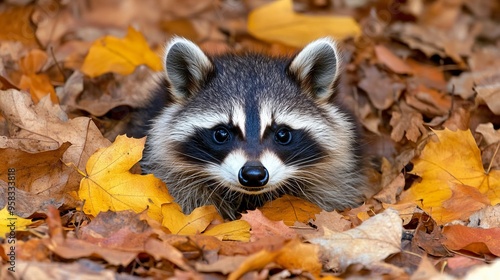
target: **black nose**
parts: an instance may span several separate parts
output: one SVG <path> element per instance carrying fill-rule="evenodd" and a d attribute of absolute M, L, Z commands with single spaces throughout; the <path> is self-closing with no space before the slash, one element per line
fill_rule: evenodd
<path fill-rule="evenodd" d="M 240 170 L 238 176 L 239 181 L 243 186 L 252 187 L 258 187 L 266 185 L 269 179 L 269 175 L 267 169 L 260 163 L 246 163 Z"/>

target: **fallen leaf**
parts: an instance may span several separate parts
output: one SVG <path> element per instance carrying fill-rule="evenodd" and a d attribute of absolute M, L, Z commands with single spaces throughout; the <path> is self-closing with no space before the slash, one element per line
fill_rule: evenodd
<path fill-rule="evenodd" d="M 342 232 L 334 232 L 328 233 L 323 237 L 310 239 L 309 242 L 321 245 L 328 256 L 329 260 L 329 265 L 333 268 L 344 270 L 350 265 L 358 263 L 368 267 L 382 261 L 388 256 L 401 251 L 402 224 L 401 219 L 396 210 L 388 209 L 383 212 L 372 217 L 364 222 L 358 227 Z"/>
<path fill-rule="evenodd" d="M 48 192 L 43 195 L 36 193 L 28 192 L 16 187 L 15 193 L 16 201 L 15 209 L 14 213 L 19 216 L 25 218 L 32 216 L 35 213 L 45 213 L 50 205 L 51 205 L 57 208 L 63 205 L 63 203 L 65 200 L 61 194 L 57 194 L 49 190 Z M 0 181 L 0 209 L 8 205 L 8 182 Z M 20 179 L 16 179 L 16 184 L 20 183 Z M 62 192 L 62 189 L 58 190 Z M 57 176 L 56 174 L 53 175 Z"/>
<path fill-rule="evenodd" d="M 495 130 L 494 125 L 490 122 L 488 123 L 483 123 L 478 125 L 476 129 L 476 132 L 482 135 L 486 145 L 489 145 L 494 144 L 500 141 L 500 132 L 499 130 Z"/>
<path fill-rule="evenodd" d="M 428 257 L 424 255 L 419 265 L 417 270 L 412 274 L 410 280 L 426 280 L 430 279 L 441 280 L 452 280 L 455 278 L 450 277 L 439 272 L 437 270 L 435 267 L 430 261 Z"/>
<path fill-rule="evenodd" d="M 461 218 L 466 213 L 471 213 L 480 209 L 486 200 L 479 194 L 485 194 L 492 206 L 500 202 L 500 197 L 496 194 L 500 193 L 500 171 L 493 170 L 486 174 L 482 164 L 480 152 L 470 131 L 451 131 L 446 129 L 441 131 L 433 131 L 439 140 L 437 142 L 431 141 L 426 145 L 419 158 L 414 161 L 414 167 L 411 173 L 417 175 L 423 179 L 419 182 L 415 182 L 413 186 L 402 194 L 399 204 L 412 202 L 418 205 L 433 217 L 439 225 Z M 464 195 L 456 188 L 465 189 L 470 193 Z M 472 191 L 469 187 L 474 188 L 480 193 Z M 463 185 L 468 187 L 460 187 L 456 185 Z M 473 200 L 478 203 L 469 203 Z"/>
<path fill-rule="evenodd" d="M 496 205 L 487 207 L 475 213 L 469 217 L 469 222 L 468 226 L 470 227 L 489 228 L 500 228 L 500 205 Z"/>
<path fill-rule="evenodd" d="M 481 228 L 472 228 L 461 225 L 452 225 L 443 227 L 443 235 L 447 238 L 443 243 L 446 247 L 452 250 L 465 250 L 481 255 L 490 253 L 496 256 L 500 256 L 500 228 L 483 229 Z"/>
<path fill-rule="evenodd" d="M 380 71 L 376 66 L 371 66 L 363 68 L 364 75 L 363 79 L 359 83 L 359 87 L 365 91 L 376 109 L 383 110 L 387 109 L 393 105 L 396 100 L 398 100 L 402 92 L 405 87 L 405 85 L 390 77 Z"/>
<path fill-rule="evenodd" d="M 87 225 L 81 228 L 79 238 L 80 240 L 87 241 L 105 248 L 134 251 L 142 250 L 146 241 L 153 233 L 153 232 L 146 222 L 139 219 L 139 214 L 135 213 L 132 211 L 122 211 L 116 212 L 109 211 L 105 212 L 101 212 Z"/>
<path fill-rule="evenodd" d="M 89 158 L 86 168 L 86 175 L 81 181 L 78 194 L 81 199 L 86 201 L 83 208 L 84 212 L 95 216 L 100 212 L 110 211 L 132 210 L 137 213 L 141 212 L 147 209 L 150 216 L 159 222 L 162 218 L 161 204 L 173 202 L 173 198 L 169 194 L 165 185 L 162 181 L 151 174 L 145 175 L 133 174 L 129 171 L 140 159 L 144 148 L 145 138 L 139 139 L 129 138 L 125 136 L 119 136 L 111 146 L 106 148 L 100 149 Z"/>
<path fill-rule="evenodd" d="M 156 239 L 150 238 L 145 242 L 144 247 L 145 252 L 151 255 L 158 261 L 165 259 L 171 262 L 186 271 L 190 271 L 192 270 L 186 262 L 182 253 L 171 245 L 164 241 L 160 241 Z"/>
<path fill-rule="evenodd" d="M 261 207 L 259 209 L 264 215 L 271 220 L 276 221 L 282 221 L 288 226 L 292 226 L 296 221 L 303 222 L 307 222 L 311 219 L 314 219 L 314 215 L 319 213 L 322 211 L 319 207 L 312 203 L 299 198 L 288 195 L 285 195 L 275 200 L 266 203 Z"/>
<path fill-rule="evenodd" d="M 400 74 L 412 74 L 413 72 L 409 65 L 404 61 L 393 53 L 386 47 L 383 45 L 377 45 L 374 49 L 378 60 L 385 65 L 392 71 L 395 73 Z"/>
<path fill-rule="evenodd" d="M 296 13 L 293 9 L 291 0 L 279 0 L 262 6 L 249 13 L 248 20 L 248 30 L 250 34 L 262 40 L 270 42 L 279 42 L 296 47 L 302 47 L 312 41 L 321 37 L 331 36 L 339 40 L 348 37 L 356 36 L 360 34 L 360 28 L 353 18 L 345 16 L 315 16 L 303 15 Z"/>
<path fill-rule="evenodd" d="M 298 270 L 302 272 L 307 272 L 311 273 L 313 277 L 318 278 L 322 268 L 320 261 L 319 252 L 319 246 L 315 244 L 302 243 L 299 239 L 293 239 L 282 248 L 274 261 L 279 265 L 289 270 Z"/>
<path fill-rule="evenodd" d="M 422 84 L 417 84 L 411 83 L 408 87 L 408 92 L 405 96 L 405 100 L 407 104 L 414 108 L 418 109 L 421 113 L 427 116 L 441 116 L 447 114 L 451 110 L 452 106 L 452 101 L 451 96 L 437 90 L 427 87 Z"/>
<path fill-rule="evenodd" d="M 475 92 L 477 92 L 477 97 L 483 100 L 491 111 L 497 115 L 500 115 L 500 99 L 497 97 L 500 93 L 500 76 L 497 72 L 494 75 L 486 77 L 476 84 L 474 88 Z"/>
<path fill-rule="evenodd" d="M 35 104 L 39 102 L 44 96 L 49 95 L 52 103 L 57 104 L 58 102 L 58 98 L 48 75 L 44 73 L 39 73 L 46 64 L 48 60 L 48 57 L 46 53 L 35 48 L 19 61 L 19 67 L 23 74 L 20 79 L 19 86 L 20 89 L 30 92 L 30 93 Z"/>
<path fill-rule="evenodd" d="M 222 257 L 214 263 L 208 264 L 197 262 L 195 265 L 197 271 L 202 272 L 220 272 L 225 275 L 229 274 L 238 268 L 248 257 L 239 255 L 241 256 Z"/>
<path fill-rule="evenodd" d="M 30 17 L 34 9 L 34 5 L 27 5 L 23 6 L 11 5 L 10 7 L 2 10 L 0 14 L 0 24 L 3 28 L 0 32 L 0 40 L 4 42 L 5 41 L 16 41 L 21 42 L 26 45 L 30 47 L 37 47 L 37 40 L 36 40 L 34 27 L 30 23 Z"/>
<path fill-rule="evenodd" d="M 70 236 L 64 238 L 59 211 L 52 206 L 47 213 L 47 224 L 49 227 L 50 238 L 43 239 L 44 245 L 53 252 L 63 258 L 68 259 L 78 259 L 84 257 L 99 257 L 112 265 L 121 265 L 125 266 L 131 263 L 137 256 L 138 252 L 129 252 L 113 249 L 103 248 L 95 244 L 78 239 Z"/>
<path fill-rule="evenodd" d="M 211 205 L 199 207 L 193 210 L 189 215 L 185 215 L 182 211 L 181 207 L 176 203 L 170 203 L 161 205 L 161 211 L 163 218 L 162 225 L 168 228 L 173 234 L 186 235 L 192 235 L 203 232 L 214 220 L 222 221 L 222 218 L 215 207 L 216 206 Z"/>
<path fill-rule="evenodd" d="M 80 117 L 69 120 L 67 116 L 59 105 L 55 105 L 47 98 L 42 99 L 38 104 L 34 105 L 29 94 L 19 91 L 11 89 L 12 90 L 0 91 L 0 111 L 6 118 L 11 129 L 9 132 L 9 138 L 4 137 L 0 137 L 0 146 L 16 148 L 29 153 L 58 149 L 63 143 L 68 142 L 72 144 L 62 156 L 62 162 L 75 164 L 78 169 L 83 170 L 88 159 L 92 153 L 99 148 L 108 146 L 110 142 L 104 138 L 90 118 L 84 117 Z M 75 169 L 69 175 L 63 195 L 68 203 L 74 199 L 68 196 L 69 192 L 76 191 L 81 180 L 81 176 Z"/>
<path fill-rule="evenodd" d="M 247 211 L 247 213 L 243 214 L 241 219 L 249 223 L 251 227 L 251 241 L 262 239 L 274 238 L 278 237 L 286 239 L 291 239 L 297 236 L 296 235 L 295 232 L 285 225 L 283 221 L 272 221 L 265 217 L 262 212 L 258 210 L 252 211 Z"/>
<path fill-rule="evenodd" d="M 235 279 L 240 279 L 243 274 L 253 270 L 260 270 L 270 263 L 273 262 L 289 270 L 307 271 L 317 278 L 321 270 L 321 265 L 319 262 L 319 249 L 317 245 L 311 244 L 305 244 L 296 239 L 289 242 L 279 250 L 275 251 L 271 251 L 263 250 L 249 256 L 246 260 L 241 263 L 241 265 L 228 276 L 228 280 Z M 299 254 L 302 258 L 296 258 Z"/>
<path fill-rule="evenodd" d="M 83 73 L 91 77 L 95 77 L 110 72 L 126 75 L 131 74 L 137 66 L 144 64 L 156 71 L 162 70 L 162 63 L 160 57 L 150 49 L 143 35 L 134 29 L 129 27 L 126 37 L 122 39 L 111 36 L 107 36 L 94 42 L 90 49 L 88 54 L 85 59 L 81 69 Z"/>
<path fill-rule="evenodd" d="M 203 234 L 206 235 L 213 236 L 217 238 L 222 241 L 226 241 L 230 240 L 235 241 L 250 241 L 250 230 L 251 228 L 249 223 L 243 220 L 235 220 L 237 221 L 232 221 L 219 224 L 212 227 L 204 231 Z"/>
<path fill-rule="evenodd" d="M 6 236 L 6 234 L 9 234 L 7 238 L 11 238 L 15 239 L 15 231 L 25 231 L 28 225 L 32 224 L 32 220 L 22 218 L 14 214 L 15 204 L 11 205 L 7 205 L 2 209 L 0 211 L 0 236 L 3 240 Z M 12 198 L 9 202 L 16 202 Z M 11 198 L 16 196 L 8 195 Z"/>

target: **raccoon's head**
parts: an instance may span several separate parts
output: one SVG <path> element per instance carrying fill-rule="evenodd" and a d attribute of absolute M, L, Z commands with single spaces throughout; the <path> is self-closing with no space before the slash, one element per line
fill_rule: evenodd
<path fill-rule="evenodd" d="M 144 167 L 166 182 L 171 193 L 188 212 L 203 204 L 215 204 L 224 216 L 234 218 L 237 212 L 256 207 L 282 194 L 287 193 L 305 198 L 327 210 L 340 209 L 357 204 L 362 201 L 362 176 L 358 170 L 357 143 L 356 127 L 349 116 L 334 103 L 334 87 L 339 71 L 339 55 L 335 42 L 326 38 L 312 42 L 294 57 L 270 57 L 258 54 L 235 55 L 231 54 L 209 57 L 193 43 L 181 38 L 174 38 L 167 47 L 165 54 L 165 77 L 170 88 L 164 90 L 164 94 L 170 94 L 172 101 L 154 121 L 148 137 L 148 144 L 144 161 Z"/>

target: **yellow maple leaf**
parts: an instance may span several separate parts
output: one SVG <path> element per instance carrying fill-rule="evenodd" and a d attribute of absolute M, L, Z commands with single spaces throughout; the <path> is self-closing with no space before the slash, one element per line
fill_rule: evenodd
<path fill-rule="evenodd" d="M 213 221 L 217 219 L 222 221 L 222 218 L 214 206 L 210 205 L 199 207 L 193 210 L 189 215 L 185 215 L 182 211 L 181 207 L 176 203 L 171 203 L 162 205 L 162 210 L 163 218 L 162 225 L 168 228 L 173 234 L 188 235 L 192 235 L 203 232 L 211 223 Z"/>
<path fill-rule="evenodd" d="M 292 5 L 292 0 L 279 0 L 260 7 L 250 13 L 248 19 L 248 31 L 254 36 L 262 40 L 270 42 L 279 42 L 296 47 L 302 47 L 311 41 L 321 37 L 330 36 L 338 39 L 342 39 L 346 37 L 355 36 L 361 33 L 359 26 L 352 17 L 342 16 L 314 16 L 304 15 L 294 12 Z"/>
<path fill-rule="evenodd" d="M 124 75 L 131 74 L 138 65 L 146 65 L 156 71 L 162 70 L 162 61 L 160 57 L 150 49 L 143 35 L 129 26 L 127 36 L 123 38 L 117 38 L 113 36 L 109 36 L 96 40 L 91 47 L 80 70 L 85 74 L 91 77 L 95 77 L 105 73 L 112 72 Z"/>
<path fill-rule="evenodd" d="M 446 129 L 441 131 L 434 131 L 439 141 L 428 143 L 419 157 L 414 162 L 414 168 L 411 172 L 423 178 L 420 182 L 416 182 L 413 186 L 402 194 L 398 204 L 413 202 L 420 206 L 433 217 L 438 224 L 443 224 L 463 217 L 463 211 L 475 210 L 468 207 L 481 207 L 488 198 L 492 206 L 500 202 L 500 170 L 492 170 L 487 174 L 483 168 L 480 151 L 470 131 L 453 131 Z M 466 198 L 462 195 L 453 194 L 467 189 L 470 195 Z M 465 199 L 469 199 L 478 203 L 464 203 Z M 470 188 L 476 189 L 479 193 L 474 193 Z"/>
<path fill-rule="evenodd" d="M 88 161 L 86 167 L 86 176 L 81 180 L 78 194 L 79 198 L 86 201 L 83 208 L 85 213 L 95 216 L 100 212 L 111 210 L 111 211 L 132 210 L 138 213 L 148 209 L 148 215 L 152 218 L 158 221 L 162 221 L 161 205 L 173 201 L 165 185 L 162 181 L 151 174 L 145 175 L 133 174 L 129 172 L 130 168 L 140 160 L 144 148 L 145 138 L 139 139 L 129 138 L 125 136 L 118 136 L 113 144 L 106 148 L 100 149 L 91 156 Z"/>
<path fill-rule="evenodd" d="M 288 226 L 292 226 L 297 221 L 305 223 L 311 219 L 315 220 L 315 215 L 320 213 L 322 209 L 316 205 L 312 203 L 296 197 L 288 195 L 285 195 L 277 199 L 269 202 L 268 202 L 258 209 L 269 219 L 275 221 L 282 221 Z"/>
<path fill-rule="evenodd" d="M 9 234 L 8 238 L 15 238 L 15 231 L 24 231 L 28 225 L 32 224 L 32 221 L 29 219 L 25 219 L 13 214 L 8 208 L 7 204 L 0 212 L 0 237 L 4 239 L 6 234 Z"/>

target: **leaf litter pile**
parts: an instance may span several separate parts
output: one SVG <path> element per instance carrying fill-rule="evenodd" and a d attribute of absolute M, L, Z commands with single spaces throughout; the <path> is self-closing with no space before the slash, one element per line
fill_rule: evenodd
<path fill-rule="evenodd" d="M 433 0 L 385 1 L 272 1 L 174 0 L 142 1 L 9 1 L 0 2 L 0 187 L 1 279 L 66 279 L 74 277 L 108 279 L 164 278 L 191 279 L 284 279 L 391 278 L 406 279 L 485 279 L 500 274 L 500 194 L 500 72 L 500 5 L 498 1 Z M 120 136 L 134 109 L 145 102 L 144 81 L 162 68 L 161 52 L 164 42 L 176 35 L 195 41 L 207 54 L 231 51 L 263 51 L 273 54 L 293 53 L 313 39 L 330 35 L 340 41 L 343 54 L 343 75 L 339 93 L 364 127 L 370 183 L 375 191 L 363 206 L 341 212 L 325 212 L 315 205 L 287 195 L 231 221 L 224 221 L 213 206 L 198 207 L 191 213 L 183 213 L 161 181 L 152 175 L 142 175 L 138 164 L 146 141 Z"/>

